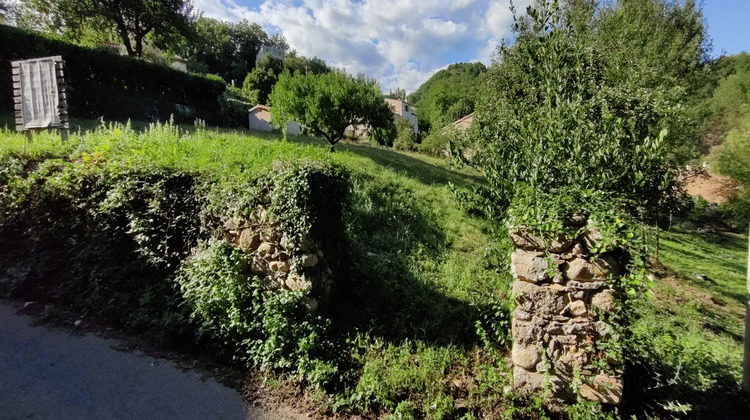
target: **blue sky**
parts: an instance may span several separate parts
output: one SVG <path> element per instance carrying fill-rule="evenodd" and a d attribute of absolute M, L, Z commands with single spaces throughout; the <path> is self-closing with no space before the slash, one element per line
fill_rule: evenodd
<path fill-rule="evenodd" d="M 205 16 L 235 22 L 245 19 L 261 24 L 269 34 L 282 33 L 293 49 L 306 56 L 316 56 L 336 67 L 344 68 L 351 73 L 363 73 L 378 80 L 383 91 L 400 87 L 412 92 L 437 71 L 454 62 L 481 61 L 488 65 L 499 42 L 510 35 L 512 16 L 509 9 L 509 0 L 314 0 L 194 0 L 195 7 L 204 11 Z M 703 11 L 713 43 L 712 57 L 724 52 L 730 54 L 750 50 L 750 0 L 704 0 Z M 522 11 L 531 0 L 514 0 L 517 10 Z"/>

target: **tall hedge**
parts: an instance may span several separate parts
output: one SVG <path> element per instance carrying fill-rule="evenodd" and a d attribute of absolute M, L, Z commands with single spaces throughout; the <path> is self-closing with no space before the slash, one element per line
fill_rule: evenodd
<path fill-rule="evenodd" d="M 191 121 L 197 117 L 213 123 L 221 123 L 219 99 L 225 89 L 224 82 L 189 74 L 134 58 L 121 56 L 103 49 L 88 48 L 49 38 L 34 32 L 0 24 L 0 113 L 13 111 L 12 94 L 11 61 L 57 55 L 61 55 L 66 60 L 66 79 L 68 83 L 68 102 L 71 116 L 79 118 L 131 119 L 140 120 L 154 118 L 167 119 L 173 113 L 178 120 Z M 192 108 L 195 113 L 182 113 L 178 108 L 178 104 Z"/>

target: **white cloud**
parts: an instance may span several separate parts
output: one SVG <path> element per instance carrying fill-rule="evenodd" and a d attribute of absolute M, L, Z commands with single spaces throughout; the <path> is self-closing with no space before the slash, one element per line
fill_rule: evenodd
<path fill-rule="evenodd" d="M 249 1 L 235 0 L 194 0 L 195 7 L 204 11 L 205 16 L 236 22 L 244 18 L 260 24 L 270 33 L 281 32 L 294 50 L 305 56 L 317 56 L 333 66 L 345 68 L 350 73 L 363 73 L 378 80 L 385 91 L 399 87 L 414 91 L 435 72 L 456 61 L 483 61 L 487 64 L 500 39 L 509 35 L 512 20 L 508 0 L 361 0 L 262 0 L 251 6 Z M 516 1 L 518 10 L 523 11 L 529 0 Z"/>

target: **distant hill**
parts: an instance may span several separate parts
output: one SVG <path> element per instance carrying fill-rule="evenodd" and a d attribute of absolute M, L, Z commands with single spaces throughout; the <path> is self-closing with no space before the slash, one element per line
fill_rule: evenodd
<path fill-rule="evenodd" d="M 409 102 L 417 108 L 420 121 L 420 129 L 426 131 L 436 128 L 440 128 L 474 111 L 474 100 L 478 77 L 487 70 L 484 64 L 477 62 L 475 63 L 459 63 L 451 64 L 448 68 L 437 72 L 416 91 L 408 96 Z"/>

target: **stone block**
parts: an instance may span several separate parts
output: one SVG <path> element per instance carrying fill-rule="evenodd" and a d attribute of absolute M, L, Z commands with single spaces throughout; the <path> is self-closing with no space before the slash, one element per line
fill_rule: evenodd
<path fill-rule="evenodd" d="M 258 255 L 262 257 L 268 257 L 272 256 L 275 252 L 276 248 L 273 244 L 268 242 L 261 243 L 257 250 Z"/>
<path fill-rule="evenodd" d="M 584 302 L 580 300 L 576 300 L 571 302 L 569 308 L 569 312 L 572 316 L 577 317 L 581 317 L 587 315 L 588 311 Z"/>
<path fill-rule="evenodd" d="M 307 254 L 303 254 L 301 258 L 301 264 L 302 266 L 307 268 L 316 266 L 318 264 L 319 260 L 318 256 L 315 254 L 309 253 Z"/>
<path fill-rule="evenodd" d="M 519 366 L 515 366 L 513 372 L 514 389 L 534 393 L 543 393 L 547 390 L 552 397 L 558 397 L 566 393 L 564 381 L 555 375 L 530 371 Z"/>
<path fill-rule="evenodd" d="M 564 290 L 556 290 L 551 287 L 541 286 L 523 281 L 515 281 L 513 287 L 512 291 L 516 298 L 517 308 L 523 311 L 536 315 L 558 315 L 562 314 L 568 304 L 568 297 Z"/>
<path fill-rule="evenodd" d="M 540 341 L 542 329 L 532 322 L 526 322 L 513 319 L 511 329 L 514 343 L 528 344 L 529 343 L 536 343 Z"/>
<path fill-rule="evenodd" d="M 598 375 L 589 383 L 584 383 L 581 387 L 580 392 L 582 397 L 590 401 L 598 402 L 606 404 L 619 405 L 622 399 L 623 387 L 622 378 L 603 375 Z"/>
<path fill-rule="evenodd" d="M 567 279 L 580 282 L 593 282 L 606 281 L 611 275 L 616 276 L 620 273 L 619 265 L 616 260 L 610 256 L 606 256 L 598 258 L 592 258 L 588 260 L 584 258 L 575 258 L 569 261 L 561 267 L 563 274 Z"/>
<path fill-rule="evenodd" d="M 519 366 L 528 370 L 532 370 L 541 360 L 541 350 L 537 343 L 523 344 L 519 342 L 514 342 L 512 349 L 512 359 L 515 366 Z"/>
<path fill-rule="evenodd" d="M 549 271 L 550 265 L 548 260 L 543 257 L 538 257 L 535 252 L 531 252 L 518 249 L 511 256 L 511 269 L 512 273 L 516 279 L 523 280 L 528 282 L 537 283 L 542 282 L 549 279 Z"/>
<path fill-rule="evenodd" d="M 273 261 L 269 263 L 269 267 L 271 271 L 275 272 L 279 272 L 286 273 L 290 271 L 290 266 L 288 261 Z"/>
<path fill-rule="evenodd" d="M 598 308 L 602 311 L 606 313 L 616 312 L 617 306 L 615 300 L 610 291 L 606 290 L 595 294 L 592 298 L 591 302 L 594 307 Z"/>
<path fill-rule="evenodd" d="M 270 269 L 266 261 L 259 258 L 254 258 L 251 262 L 251 272 L 256 275 L 264 276 L 270 273 Z"/>
<path fill-rule="evenodd" d="M 304 291 L 306 292 L 311 290 L 313 285 L 308 279 L 303 276 L 296 275 L 291 273 L 286 279 L 285 283 L 288 288 L 292 290 Z"/>
<path fill-rule="evenodd" d="M 243 229 L 240 235 L 239 242 L 239 248 L 244 251 L 249 252 L 253 252 L 257 249 L 260 244 L 260 235 L 256 232 L 251 229 Z"/>

